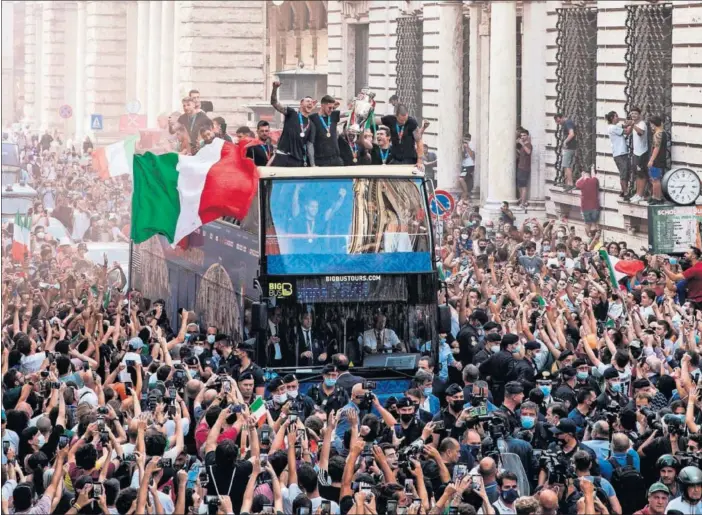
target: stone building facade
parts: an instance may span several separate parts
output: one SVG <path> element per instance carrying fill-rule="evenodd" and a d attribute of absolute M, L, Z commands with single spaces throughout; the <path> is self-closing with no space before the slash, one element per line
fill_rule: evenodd
<path fill-rule="evenodd" d="M 3 2 L 3 20 L 7 4 L 14 5 L 14 39 L 21 41 L 22 71 L 16 65 L 13 72 L 24 97 L 14 101 L 35 126 L 63 129 L 67 134 L 85 135 L 90 113 L 103 113 L 106 127 L 100 137 L 118 138 L 117 125 L 128 101 L 137 98 L 152 127 L 158 114 L 180 108 L 180 98 L 194 86 L 232 126 L 275 117 L 268 103 L 271 82 L 277 75 L 284 82 L 280 98 L 294 104 L 303 94 L 330 94 L 347 103 L 366 84 L 376 93 L 377 112 L 388 113 L 388 98 L 396 93 L 416 117 L 430 121 L 424 140 L 438 155 L 437 186 L 454 190 L 460 169 L 462 138 L 470 132 L 476 155 L 476 193 L 487 215 L 494 215 L 502 201 L 516 202 L 515 128 L 521 125 L 530 131 L 533 144 L 529 210 L 517 212 L 520 218 L 566 217 L 577 226 L 580 221 L 578 192 L 563 192 L 560 169 L 561 143 L 553 116 L 559 110 L 579 121 L 582 136 L 577 169 L 596 167 L 603 185 L 601 222 L 607 239 L 626 240 L 637 248 L 647 242 L 647 207 L 620 200 L 618 178 L 603 116 L 612 109 L 624 116 L 628 108 L 641 104 L 646 114 L 664 114 L 671 137 L 670 164 L 702 171 L 702 4 L 694 0 L 655 1 L 633 0 L 468 1 L 454 0 L 273 0 L 134 2 Z M 74 117 L 65 122 L 58 117 L 58 109 L 64 102 L 74 106 Z M 3 78 L 10 72 L 3 50 Z M 3 94 L 3 122 L 7 111 Z"/>

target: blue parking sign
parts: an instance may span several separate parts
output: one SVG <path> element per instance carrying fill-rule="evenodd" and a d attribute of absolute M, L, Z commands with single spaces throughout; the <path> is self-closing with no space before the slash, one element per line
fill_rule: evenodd
<path fill-rule="evenodd" d="M 99 130 L 103 130 L 103 116 L 100 114 L 91 114 L 90 128 L 94 131 Z"/>

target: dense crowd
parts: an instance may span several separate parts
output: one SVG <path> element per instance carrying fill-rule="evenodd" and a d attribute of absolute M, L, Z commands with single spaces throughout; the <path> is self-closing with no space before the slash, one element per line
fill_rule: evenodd
<path fill-rule="evenodd" d="M 2 513 L 147 513 L 424 514 L 623 514 L 702 513 L 700 356 L 697 348 L 702 328 L 702 265 L 699 248 L 690 248 L 683 258 L 638 253 L 621 242 L 603 242 L 595 224 L 582 236 L 564 220 L 515 222 L 515 215 L 505 205 L 498 220 L 483 220 L 466 196 L 443 226 L 436 252 L 443 285 L 437 300 L 451 312 L 451 330 L 426 347 L 410 385 L 401 395 L 379 400 L 375 383 L 354 375 L 348 357 L 338 352 L 325 362 L 320 378 L 305 386 L 294 374 L 270 375 L 256 363 L 253 344 L 199 323 L 201 314 L 181 309 L 178 320 L 169 320 L 163 299 L 146 302 L 139 293 L 114 282 L 116 265 L 85 261 L 80 243 L 129 235 L 123 184 L 93 180 L 90 168 L 73 149 L 43 148 L 42 139 L 27 137 L 22 146 L 26 178 L 42 194 L 32 213 L 32 246 L 22 262 L 3 261 Z M 205 143 L 211 135 L 208 119 L 200 122 L 188 99 L 183 120 L 171 115 L 172 130 L 184 143 L 181 153 L 195 150 L 183 131 L 188 125 L 194 141 L 200 124 Z M 48 213 L 72 231 L 67 245 L 55 239 L 45 230 Z M 7 250 L 12 228 L 5 226 L 3 246 Z"/>

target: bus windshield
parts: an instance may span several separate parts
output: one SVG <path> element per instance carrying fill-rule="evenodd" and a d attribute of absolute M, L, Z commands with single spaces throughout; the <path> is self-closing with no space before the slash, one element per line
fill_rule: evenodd
<path fill-rule="evenodd" d="M 266 212 L 265 221 L 265 241 L 266 273 L 272 275 L 381 274 L 427 273 L 432 271 L 430 231 L 426 215 L 425 197 L 421 179 L 399 178 L 311 178 L 294 180 L 276 179 L 265 181 L 262 190 L 265 195 Z"/>

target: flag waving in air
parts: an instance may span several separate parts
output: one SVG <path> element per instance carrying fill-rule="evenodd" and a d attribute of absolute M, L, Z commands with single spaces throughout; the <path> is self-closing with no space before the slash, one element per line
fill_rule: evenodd
<path fill-rule="evenodd" d="M 30 243 L 30 232 L 31 220 L 29 215 L 20 215 L 18 211 L 15 217 L 13 228 L 13 239 L 11 253 L 13 261 L 23 262 L 29 251 Z"/>
<path fill-rule="evenodd" d="M 240 220 L 246 216 L 257 191 L 259 173 L 253 161 L 245 158 L 245 141 L 235 145 L 216 137 L 213 142 L 203 147 L 193 157 L 171 153 L 156 155 L 150 152 L 134 156 L 131 238 L 136 243 L 141 243 L 156 234 L 163 234 L 171 244 L 177 243 L 200 227 L 223 216 L 230 216 Z"/>
<path fill-rule="evenodd" d="M 93 168 L 97 171 L 99 178 L 105 180 L 114 177 L 127 174 L 132 175 L 132 165 L 136 147 L 138 136 L 132 136 L 124 140 L 95 150 L 92 155 Z"/>
<path fill-rule="evenodd" d="M 607 266 L 611 282 L 614 288 L 619 288 L 619 281 L 626 277 L 634 277 L 638 273 L 644 270 L 645 266 L 643 262 L 639 260 L 621 260 L 613 256 L 609 255 L 605 249 L 600 249 L 599 253 L 600 257 Z"/>

